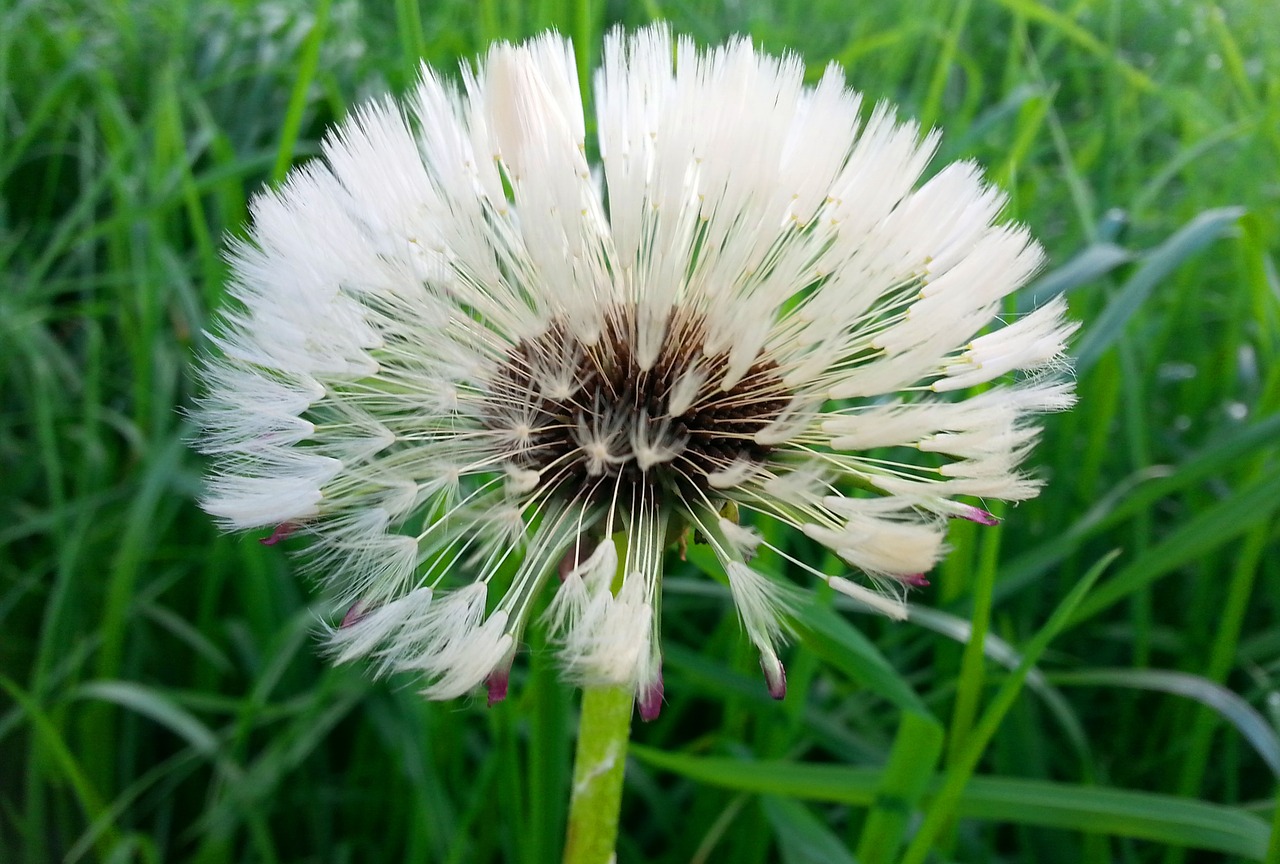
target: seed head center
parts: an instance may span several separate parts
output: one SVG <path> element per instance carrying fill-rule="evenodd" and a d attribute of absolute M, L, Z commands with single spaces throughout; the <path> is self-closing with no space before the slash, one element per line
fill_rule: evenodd
<path fill-rule="evenodd" d="M 598 338 L 589 342 L 574 334 L 562 319 L 553 320 L 543 333 L 517 343 L 490 379 L 483 414 L 485 424 L 505 446 L 510 466 L 540 472 L 540 486 L 559 488 L 572 495 L 616 494 L 619 486 L 649 484 L 657 491 L 706 492 L 711 486 L 709 475 L 743 461 L 761 463 L 773 448 L 755 442 L 756 433 L 775 420 L 792 401 L 772 361 L 759 357 L 732 387 L 722 386 L 730 369 L 729 351 L 706 352 L 707 325 L 702 314 L 673 309 L 668 316 L 658 358 L 649 368 L 642 368 L 636 353 L 638 324 L 634 305 L 612 309 Z"/>

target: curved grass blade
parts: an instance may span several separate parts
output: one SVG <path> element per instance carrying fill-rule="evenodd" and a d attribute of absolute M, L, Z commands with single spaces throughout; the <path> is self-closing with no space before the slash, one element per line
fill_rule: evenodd
<path fill-rule="evenodd" d="M 1110 346 L 1120 338 L 1127 324 L 1157 285 L 1185 261 L 1203 248 L 1226 234 L 1246 211 L 1239 207 L 1225 207 L 1203 211 L 1158 246 L 1143 255 L 1142 262 L 1077 344 L 1075 352 L 1075 366 L 1077 375 L 1083 376 Z"/>
<path fill-rule="evenodd" d="M 1265 858 L 1270 831 L 1267 822 L 1241 809 L 1168 795 L 1054 782 L 997 777 L 972 777 L 961 793 L 954 814 L 960 818 L 1045 827 L 1152 841 L 1166 845 L 1188 847 L 1260 861 Z M 871 806 L 880 787 L 883 770 L 874 768 L 696 756 L 667 752 L 633 744 L 631 754 L 653 766 L 705 784 L 736 790 L 858 806 Z M 934 778 L 924 799 L 928 802 L 941 788 L 941 778 Z"/>
<path fill-rule="evenodd" d="M 89 682 L 77 688 L 73 694 L 75 698 L 94 699 L 111 703 L 147 717 L 185 741 L 196 752 L 206 757 L 217 756 L 220 746 L 218 738 L 204 723 L 166 696 L 153 688 L 133 682 L 120 680 L 103 680 Z"/>
<path fill-rule="evenodd" d="M 0 688 L 4 689 L 27 717 L 39 746 L 52 762 L 58 774 L 71 788 L 87 821 L 93 822 L 100 818 L 106 809 L 103 799 L 87 775 L 56 725 L 41 707 L 24 690 L 4 676 L 0 676 Z M 119 828 L 113 823 L 104 828 L 98 848 L 104 852 L 106 848 L 118 846 L 122 838 Z"/>
<path fill-rule="evenodd" d="M 1116 550 L 1103 557 L 1085 574 L 1059 605 L 1024 650 L 1022 660 L 1001 686 L 965 741 L 949 769 L 934 801 L 928 809 L 923 823 L 903 856 L 903 864 L 923 864 L 936 838 L 958 813 L 957 806 L 965 788 L 987 746 L 1015 701 L 1026 678 L 1050 643 L 1067 625 L 1073 613 L 1108 566 L 1120 553 Z"/>
<path fill-rule="evenodd" d="M 913 712 L 903 712 L 889 760 L 882 774 L 875 801 L 864 824 L 857 849 L 857 859 L 864 864 L 889 864 L 895 860 L 920 801 L 927 790 L 942 752 L 944 733 L 940 723 Z"/>
<path fill-rule="evenodd" d="M 1111 242 L 1095 242 L 1086 247 L 1060 266 L 1040 277 L 1027 290 L 1033 303 L 1040 305 L 1057 295 L 1097 280 L 1116 268 L 1133 260 L 1133 253 Z"/>
<path fill-rule="evenodd" d="M 806 807 L 794 799 L 774 796 L 766 796 L 761 799 L 760 804 L 766 818 L 773 829 L 781 854 L 782 864 L 858 864 L 858 860 L 849 853 L 840 839 Z"/>
<path fill-rule="evenodd" d="M 1274 442 L 1280 434 L 1280 413 L 1244 426 L 1232 427 L 1215 436 L 1211 442 L 1175 466 L 1150 468 L 1120 481 L 1084 515 L 1054 537 L 1014 559 L 1003 567 L 1002 577 L 995 589 L 997 599 L 1004 599 L 1032 582 L 1079 547 L 1084 539 L 1101 533 L 1150 508 L 1155 502 L 1222 474 L 1260 446 Z"/>
<path fill-rule="evenodd" d="M 1034 667 L 1028 674 L 1026 684 L 1029 689 L 1038 695 L 1060 726 L 1081 764 L 1087 772 L 1092 764 L 1091 748 L 1083 725 L 1078 715 L 1060 691 L 1050 683 L 1045 674 Z M 968 620 L 941 610 L 920 606 L 911 607 L 909 621 L 963 644 L 969 642 L 972 637 L 972 625 Z M 1017 668 L 1022 656 L 1011 644 L 995 633 L 987 632 L 983 641 L 983 652 L 987 658 L 1010 670 Z"/>
<path fill-rule="evenodd" d="M 798 640 L 810 651 L 854 680 L 902 709 L 936 720 L 919 696 L 872 643 L 862 633 L 829 607 L 811 603 L 797 612 L 793 621 Z"/>
<path fill-rule="evenodd" d="M 1244 699 L 1231 690 L 1204 677 L 1183 672 L 1164 670 L 1119 668 L 1077 671 L 1053 676 L 1055 683 L 1067 685 L 1092 685 L 1126 687 L 1157 691 L 1186 697 L 1201 703 L 1214 711 L 1225 721 L 1233 726 L 1248 742 L 1276 776 L 1280 780 L 1280 737 L 1265 717 Z"/>
<path fill-rule="evenodd" d="M 1280 471 L 1274 471 L 1270 476 L 1258 481 L 1189 519 L 1138 559 L 1128 564 L 1076 610 L 1067 626 L 1073 627 L 1105 610 L 1134 592 L 1169 574 L 1187 562 L 1198 559 L 1252 528 L 1269 520 L 1280 506 Z"/>

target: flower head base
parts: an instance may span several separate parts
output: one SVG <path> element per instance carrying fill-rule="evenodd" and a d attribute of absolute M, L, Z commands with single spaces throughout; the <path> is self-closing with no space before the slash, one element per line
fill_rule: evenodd
<path fill-rule="evenodd" d="M 255 200 L 252 240 L 233 249 L 235 308 L 214 337 L 222 356 L 206 362 L 202 448 L 217 461 L 205 507 L 232 529 L 273 528 L 269 543 L 294 532 L 311 538 L 314 564 L 350 611 L 329 637 L 337 659 L 371 658 L 380 671 L 418 671 L 431 698 L 453 698 L 486 684 L 491 703 L 505 696 L 513 656 L 544 587 L 555 586 L 544 619 L 574 680 L 631 686 L 647 719 L 661 707 L 660 599 L 664 550 L 688 527 L 715 552 L 772 694 L 781 698 L 787 677 L 776 652 L 799 591 L 750 566 L 763 538 L 736 516 L 778 520 L 832 549 L 872 584 L 799 566 L 889 616 L 904 616 L 903 596 L 941 557 L 947 517 L 995 521 L 963 497 L 1029 498 L 1038 485 L 1016 470 L 1038 435 L 1030 417 L 1071 404 L 1071 384 L 1052 378 L 1071 330 L 1060 299 L 993 329 L 995 314 L 1040 264 L 1041 251 L 1022 228 L 995 223 L 1003 200 L 969 163 L 949 165 L 918 186 L 936 140 L 878 106 L 867 116 L 835 67 L 807 88 L 798 61 L 759 55 L 745 39 L 706 52 L 655 27 L 609 38 L 595 84 L 600 168 L 590 166 L 571 48 L 557 36 L 494 46 L 457 91 L 429 70 L 404 108 L 389 101 L 363 107 L 324 142 L 324 156 Z M 894 462 L 873 451 L 891 446 L 922 451 L 919 460 Z M 1024 372 L 964 400 L 943 394 Z"/>

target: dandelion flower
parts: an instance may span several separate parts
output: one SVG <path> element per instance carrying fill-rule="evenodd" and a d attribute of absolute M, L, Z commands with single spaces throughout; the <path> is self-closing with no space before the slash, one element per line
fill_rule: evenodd
<path fill-rule="evenodd" d="M 703 50 L 657 26 L 607 38 L 594 84 L 597 163 L 592 164 L 571 44 L 552 33 L 519 45 L 496 44 L 453 85 L 428 68 L 408 99 L 363 105 L 323 141 L 323 155 L 254 200 L 251 236 L 231 248 L 233 307 L 211 336 L 219 352 L 204 363 L 201 448 L 215 459 L 204 508 L 230 529 L 273 529 L 267 543 L 293 532 L 310 538 L 311 562 L 347 613 L 327 637 L 338 661 L 368 658 L 380 672 L 418 672 L 429 698 L 456 698 L 487 682 L 491 701 L 503 697 L 513 657 L 544 591 L 555 592 L 541 617 L 572 681 L 630 687 L 646 717 L 655 714 L 662 694 L 660 633 L 663 556 L 676 538 L 691 532 L 714 552 L 774 696 L 786 687 L 777 653 L 798 589 L 751 565 L 763 537 L 750 525 L 773 519 L 832 549 L 851 569 L 844 576 L 795 565 L 893 618 L 905 616 L 904 596 L 941 557 L 947 518 L 992 521 L 980 499 L 1025 500 L 1038 484 L 1017 469 L 1038 435 L 1033 416 L 1071 404 L 1061 351 L 1072 329 L 1060 298 L 1005 323 L 997 316 L 1043 260 L 1026 229 L 998 221 L 1004 199 L 968 161 L 948 165 L 921 182 L 938 138 L 896 118 L 891 105 L 865 106 L 834 65 L 811 87 L 798 58 L 762 55 L 745 38 Z"/>

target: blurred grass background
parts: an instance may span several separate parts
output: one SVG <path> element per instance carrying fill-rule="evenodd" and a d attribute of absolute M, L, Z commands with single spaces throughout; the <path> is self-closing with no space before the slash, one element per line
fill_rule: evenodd
<path fill-rule="evenodd" d="M 1276 512 L 1280 505 L 1280 276 L 1280 5 L 1268 1 L 1080 0 L 624 2 L 266 2 L 6 0 L 0 7 L 0 852 L 2 862 L 554 862 L 562 841 L 576 700 L 538 641 L 520 657 L 508 703 L 424 703 L 407 680 L 371 683 L 356 669 L 330 669 L 314 655 L 315 598 L 280 549 L 218 534 L 194 504 L 204 469 L 186 446 L 191 359 L 222 293 L 224 236 L 243 231 L 246 197 L 316 151 L 322 130 L 365 96 L 409 88 L 421 59 L 448 70 L 495 38 L 520 38 L 554 25 L 578 41 L 585 72 L 607 27 L 664 18 L 704 43 L 747 32 L 771 52 L 798 51 L 815 77 L 828 60 L 843 63 L 854 86 L 946 131 L 940 160 L 977 157 L 1011 194 L 1010 216 L 1030 224 L 1052 261 L 1024 303 L 1065 290 L 1085 327 L 1078 341 L 1080 408 L 1050 420 L 1035 462 L 1050 481 L 1041 498 L 1006 512 L 1002 528 L 955 524 L 950 556 L 907 625 L 822 608 L 808 615 L 788 658 L 792 692 L 782 704 L 769 700 L 725 590 L 699 572 L 703 556 L 673 567 L 664 595 L 668 705 L 657 723 L 636 726 L 619 857 L 620 862 L 1080 862 L 1280 861 L 1274 829 L 1280 758 L 1280 566 Z M 797 555 L 820 555 L 805 539 L 775 537 Z"/>

